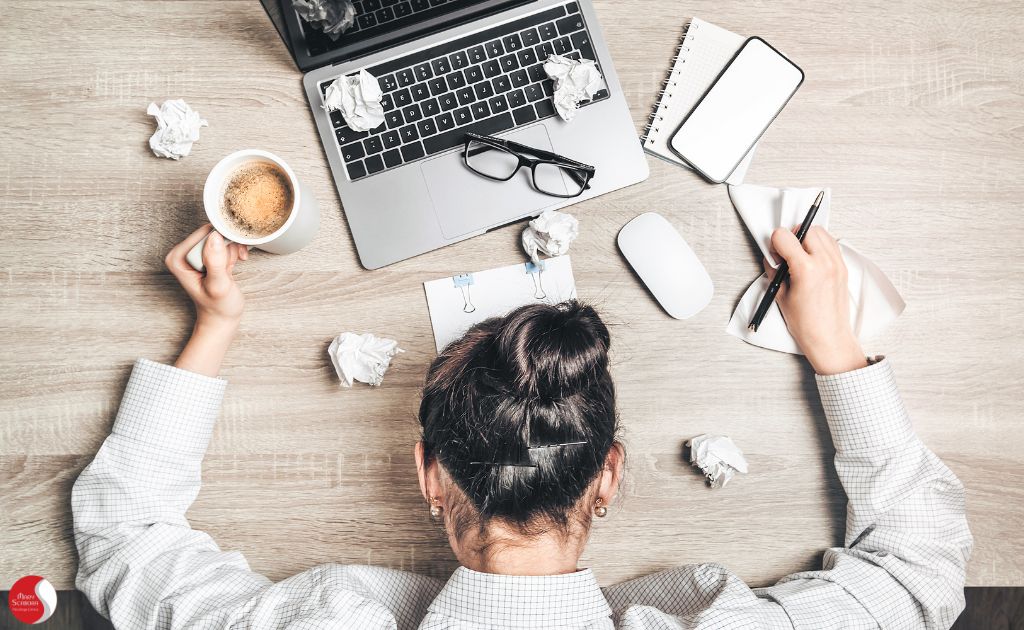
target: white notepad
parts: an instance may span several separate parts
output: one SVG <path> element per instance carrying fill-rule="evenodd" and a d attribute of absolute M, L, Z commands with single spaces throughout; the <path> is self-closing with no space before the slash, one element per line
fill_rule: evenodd
<path fill-rule="evenodd" d="M 688 26 L 671 71 L 665 83 L 662 94 L 651 115 L 643 140 L 644 149 L 651 154 L 690 169 L 688 164 L 671 151 L 668 145 L 672 136 L 746 40 L 742 36 L 695 17 Z M 725 182 L 734 185 L 742 183 L 756 148 L 755 144 Z"/>
<path fill-rule="evenodd" d="M 423 283 L 437 350 L 441 351 L 446 345 L 462 336 L 470 327 L 489 318 L 504 315 L 521 306 L 538 303 L 556 304 L 577 297 L 570 257 L 566 255 L 541 261 L 540 268 L 532 263 L 522 263 L 481 272 L 463 274 Z"/>

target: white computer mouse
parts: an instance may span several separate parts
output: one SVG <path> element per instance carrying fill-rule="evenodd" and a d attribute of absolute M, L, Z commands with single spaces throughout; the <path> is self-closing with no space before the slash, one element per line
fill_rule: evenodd
<path fill-rule="evenodd" d="M 692 317 L 708 305 L 713 295 L 713 282 L 702 263 L 673 225 L 658 213 L 650 212 L 639 215 L 624 226 L 618 234 L 618 246 L 625 257 L 657 300 L 669 315 L 677 319 L 686 319 Z"/>

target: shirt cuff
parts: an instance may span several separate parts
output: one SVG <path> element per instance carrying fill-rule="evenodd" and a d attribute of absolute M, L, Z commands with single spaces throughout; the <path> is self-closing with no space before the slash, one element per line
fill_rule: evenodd
<path fill-rule="evenodd" d="M 227 381 L 202 375 L 145 359 L 138 359 L 135 364 L 111 432 L 159 449 L 200 456 L 205 453 L 220 410 Z"/>
<path fill-rule="evenodd" d="M 882 356 L 869 366 L 849 372 L 833 375 L 815 375 L 822 403 L 837 451 L 851 452 L 867 449 L 884 449 L 903 445 L 914 435 L 908 415 L 896 385 L 891 363 Z"/>

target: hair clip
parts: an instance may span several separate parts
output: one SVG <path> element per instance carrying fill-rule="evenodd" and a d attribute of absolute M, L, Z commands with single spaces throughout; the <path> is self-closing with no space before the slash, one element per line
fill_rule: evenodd
<path fill-rule="evenodd" d="M 531 446 L 525 449 L 525 453 L 521 452 L 519 457 L 514 460 L 508 459 L 504 461 L 488 462 L 472 461 L 469 465 L 494 466 L 504 466 L 530 468 L 536 468 L 540 465 L 534 461 L 533 455 L 545 450 L 571 446 L 575 446 L 587 444 L 587 441 L 575 441 L 563 443 L 535 446 Z"/>

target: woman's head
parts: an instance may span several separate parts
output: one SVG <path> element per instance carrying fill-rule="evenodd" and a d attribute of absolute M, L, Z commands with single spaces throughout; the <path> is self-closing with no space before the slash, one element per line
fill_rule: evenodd
<path fill-rule="evenodd" d="M 526 539 L 553 533 L 565 538 L 587 534 L 594 505 L 607 504 L 614 495 L 621 472 L 622 448 L 616 443 L 617 425 L 614 388 L 608 369 L 609 332 L 594 309 L 574 301 L 555 306 L 537 305 L 523 307 L 506 316 L 483 321 L 445 349 L 429 368 L 419 414 L 424 436 L 417 450 L 421 484 L 428 501 L 442 503 L 454 548 L 470 532 L 479 545 L 493 544 L 487 533 L 494 527 Z"/>

